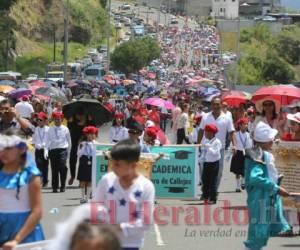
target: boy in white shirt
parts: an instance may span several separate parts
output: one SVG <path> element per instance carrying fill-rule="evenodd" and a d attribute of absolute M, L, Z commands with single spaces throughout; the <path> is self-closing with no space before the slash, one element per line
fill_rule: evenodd
<path fill-rule="evenodd" d="M 203 162 L 202 181 L 202 196 L 204 200 L 205 204 L 215 204 L 217 199 L 217 180 L 219 168 L 219 162 L 221 158 L 221 154 L 222 144 L 219 139 L 214 136 L 218 132 L 218 128 L 213 124 L 209 124 L 204 127 L 205 138 L 202 145 L 201 150 L 201 156 L 199 160 Z"/>
<path fill-rule="evenodd" d="M 49 153 L 49 158 L 51 163 L 52 177 L 52 185 L 53 193 L 57 193 L 59 186 L 59 178 L 61 183 L 60 188 L 60 192 L 65 192 L 65 188 L 67 173 L 67 159 L 69 158 L 71 147 L 71 139 L 69 130 L 66 126 L 62 125 L 63 117 L 64 119 L 63 113 L 59 112 L 53 112 L 52 117 L 54 121 L 54 126 L 49 128 L 46 138 L 45 154 L 45 158 L 48 157 L 48 151 Z"/>
<path fill-rule="evenodd" d="M 47 115 L 43 112 L 39 112 L 37 116 L 37 122 L 38 126 L 34 129 L 34 133 L 32 137 L 32 144 L 34 145 L 35 149 L 35 159 L 37 167 L 38 167 L 42 174 L 42 179 L 43 187 L 46 187 L 48 183 L 48 169 L 49 161 L 47 157 L 45 157 L 46 136 L 48 132 L 49 128 L 46 124 L 47 124 L 47 119 L 48 119 Z"/>
<path fill-rule="evenodd" d="M 140 146 L 134 141 L 130 139 L 127 139 L 115 144 L 111 150 L 112 172 L 105 174 L 98 184 L 93 201 L 102 205 L 111 210 L 111 204 L 114 203 L 113 216 L 115 219 L 116 225 L 114 225 L 119 233 L 120 238 L 123 249 L 138 249 L 143 246 L 144 238 L 144 233 L 150 226 L 152 222 L 152 217 L 154 205 L 155 190 L 152 182 L 143 176 L 137 173 L 136 167 L 140 156 Z"/>

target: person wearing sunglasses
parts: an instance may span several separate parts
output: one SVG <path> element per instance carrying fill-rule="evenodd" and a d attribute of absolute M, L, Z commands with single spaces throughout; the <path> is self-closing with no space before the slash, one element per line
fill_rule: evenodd
<path fill-rule="evenodd" d="M 255 103 L 256 108 L 260 115 L 256 116 L 256 118 L 254 122 L 254 130 L 256 126 L 260 121 L 261 121 L 269 125 L 270 127 L 278 130 L 278 136 L 281 136 L 286 130 L 287 132 L 287 120 L 283 113 L 281 113 L 281 106 L 280 102 L 274 99 L 271 99 L 271 97 L 267 97 L 261 100 L 260 100 Z"/>

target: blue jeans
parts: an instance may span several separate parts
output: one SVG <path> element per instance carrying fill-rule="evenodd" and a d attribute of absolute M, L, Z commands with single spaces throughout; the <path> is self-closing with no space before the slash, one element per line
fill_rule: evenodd
<path fill-rule="evenodd" d="M 224 158 L 225 150 L 223 147 L 220 152 L 221 154 L 221 158 L 219 162 L 219 169 L 217 181 L 217 192 L 218 190 L 220 185 L 223 172 L 224 164 Z"/>

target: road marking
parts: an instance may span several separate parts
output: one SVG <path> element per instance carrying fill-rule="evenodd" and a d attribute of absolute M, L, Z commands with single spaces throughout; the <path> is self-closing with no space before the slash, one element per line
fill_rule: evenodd
<path fill-rule="evenodd" d="M 154 224 L 154 228 L 156 236 L 157 247 L 158 246 L 164 246 L 165 244 L 163 240 L 162 239 L 161 234 L 159 228 L 157 224 Z"/>

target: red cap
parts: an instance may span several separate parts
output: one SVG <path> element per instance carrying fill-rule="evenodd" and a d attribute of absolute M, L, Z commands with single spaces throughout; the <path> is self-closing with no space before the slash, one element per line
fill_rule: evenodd
<path fill-rule="evenodd" d="M 239 119 L 238 120 L 236 123 L 238 126 L 242 124 L 245 124 L 249 122 L 249 119 L 245 117 L 243 117 Z"/>
<path fill-rule="evenodd" d="M 215 134 L 218 132 L 218 128 L 213 124 L 209 124 L 205 126 L 204 130 L 208 132 L 211 132 Z"/>
<path fill-rule="evenodd" d="M 194 121 L 199 122 L 201 122 L 202 118 L 202 116 L 198 115 L 197 114 L 194 118 Z"/>
<path fill-rule="evenodd" d="M 123 120 L 124 119 L 124 115 L 121 113 L 115 113 L 115 114 L 114 118 L 116 119 L 120 119 Z"/>
<path fill-rule="evenodd" d="M 63 119 L 64 117 L 63 113 L 61 112 L 53 112 L 52 114 L 52 118 L 55 119 Z"/>
<path fill-rule="evenodd" d="M 143 125 L 143 123 L 144 125 L 146 121 L 145 120 L 142 116 L 135 116 L 134 119 L 135 121 Z"/>
<path fill-rule="evenodd" d="M 84 135 L 91 134 L 96 134 L 97 136 L 98 132 L 98 128 L 97 128 L 93 126 L 88 126 L 86 127 L 82 130 L 82 131 Z"/>
<path fill-rule="evenodd" d="M 158 138 L 157 137 L 158 132 L 158 128 L 157 128 L 153 126 L 151 127 L 149 127 L 145 129 L 145 134 L 146 134 L 150 137 L 154 139 Z"/>
<path fill-rule="evenodd" d="M 159 123 L 160 122 L 160 118 L 158 114 L 159 113 L 153 112 L 149 115 L 149 120 L 153 121 L 155 123 Z"/>
<path fill-rule="evenodd" d="M 25 95 L 21 98 L 22 100 L 23 101 L 29 101 L 29 96 Z"/>
<path fill-rule="evenodd" d="M 143 108 L 142 108 L 139 110 L 140 114 L 140 115 L 144 116 L 148 116 L 148 114 L 149 114 L 147 109 Z"/>
<path fill-rule="evenodd" d="M 38 119 L 45 120 L 49 119 L 48 118 L 47 114 L 43 112 L 39 112 L 37 115 Z"/>

